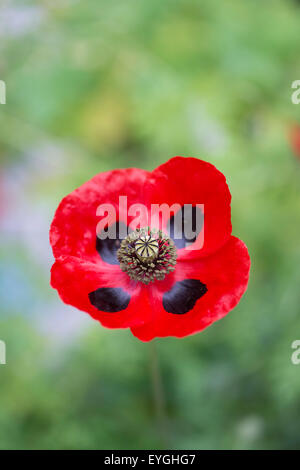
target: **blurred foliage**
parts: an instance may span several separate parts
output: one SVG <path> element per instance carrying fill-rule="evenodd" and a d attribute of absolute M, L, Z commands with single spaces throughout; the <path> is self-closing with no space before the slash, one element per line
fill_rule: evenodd
<path fill-rule="evenodd" d="M 0 105 L 0 179 L 3 189 L 0 215 L 6 224 L 1 245 L 0 289 L 1 299 L 0 338 L 7 343 L 7 366 L 0 366 L 0 448 L 84 448 L 135 449 L 140 448 L 233 449 L 298 448 L 300 444 L 300 368 L 291 363 L 291 342 L 300 337 L 300 243 L 300 168 L 289 147 L 289 130 L 299 119 L 299 107 L 291 103 L 291 83 L 299 77 L 300 31 L 300 3 L 292 0 L 228 0 L 224 3 L 217 0 L 115 0 L 63 0 L 21 1 L 2 1 L 0 8 L 0 76 L 7 84 L 7 105 Z M 49 288 L 50 251 L 47 232 L 51 218 L 61 198 L 96 173 L 113 168 L 134 166 L 151 169 L 175 155 L 192 155 L 212 162 L 226 175 L 232 192 L 233 232 L 247 243 L 252 259 L 252 273 L 248 291 L 237 308 L 229 316 L 202 333 L 182 340 L 166 339 L 157 342 L 167 403 L 167 442 L 163 444 L 156 424 L 149 367 L 150 345 L 138 342 L 128 331 L 108 331 L 59 301 L 56 293 Z M 58 332 L 71 317 L 83 319 L 77 330 L 62 336 Z"/>

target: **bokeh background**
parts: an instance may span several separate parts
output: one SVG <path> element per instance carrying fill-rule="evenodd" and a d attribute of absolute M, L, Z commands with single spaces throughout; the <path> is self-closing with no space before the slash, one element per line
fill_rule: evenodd
<path fill-rule="evenodd" d="M 284 449 L 300 447 L 300 366 L 291 364 L 292 342 L 300 337 L 300 150 L 293 139 L 300 119 L 300 107 L 291 103 L 291 83 L 300 77 L 300 3 L 295 0 L 200 0 L 38 0 L 0 0 L 0 78 L 7 83 L 7 104 L 0 106 L 0 296 L 0 338 L 7 344 L 7 365 L 0 365 L 0 448 L 17 449 L 151 449 L 167 447 L 177 449 Z M 63 304 L 49 285 L 49 272 L 53 260 L 48 238 L 49 225 L 60 199 L 98 172 L 131 165 L 151 170 L 174 155 L 197 156 L 215 164 L 226 176 L 233 196 L 232 207 L 233 233 L 247 243 L 253 261 L 249 289 L 238 306 L 226 318 L 199 334 L 179 340 L 170 338 L 156 341 L 165 395 L 167 420 L 163 437 L 156 417 L 152 386 L 150 345 L 137 341 L 128 330 L 107 331 L 83 313 Z"/>

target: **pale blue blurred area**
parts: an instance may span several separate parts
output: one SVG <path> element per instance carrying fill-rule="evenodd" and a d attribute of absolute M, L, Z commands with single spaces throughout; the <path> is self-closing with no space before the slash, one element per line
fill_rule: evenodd
<path fill-rule="evenodd" d="M 0 269 L 0 292 L 2 308 L 8 314 L 22 310 L 23 314 L 31 313 L 32 307 L 31 307 L 35 299 L 35 293 L 33 288 L 27 278 L 25 272 L 20 269 L 15 265 L 11 265 L 3 263 Z"/>

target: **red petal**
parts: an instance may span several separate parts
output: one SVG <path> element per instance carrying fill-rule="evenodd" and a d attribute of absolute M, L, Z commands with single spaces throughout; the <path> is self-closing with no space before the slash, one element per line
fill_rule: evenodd
<path fill-rule="evenodd" d="M 101 322 L 102 325 L 109 328 L 125 328 L 136 325 L 141 325 L 146 321 L 151 320 L 151 311 L 147 307 L 147 297 L 143 286 L 132 282 L 127 275 L 122 272 L 118 266 L 109 265 L 104 263 L 101 268 L 95 264 L 85 260 L 74 257 L 60 257 L 55 263 L 52 268 L 51 275 L 51 284 L 53 288 L 57 289 L 61 298 L 64 302 L 90 314 L 95 319 Z M 128 308 L 114 313 L 101 311 L 92 305 L 89 298 L 89 294 L 100 288 L 122 288 L 124 292 L 131 296 Z"/>
<path fill-rule="evenodd" d="M 226 243 L 230 237 L 232 228 L 231 223 L 231 196 L 224 175 L 211 164 L 195 158 L 174 157 L 164 164 L 160 166 L 152 172 L 152 177 L 149 183 L 152 187 L 152 190 L 148 189 L 152 194 L 151 203 L 161 204 L 166 203 L 170 206 L 175 203 L 182 205 L 187 204 L 204 204 L 204 242 L 203 247 L 199 250 L 180 249 L 178 252 L 179 259 L 189 259 L 194 257 L 205 256 L 214 252 Z"/>
<path fill-rule="evenodd" d="M 157 283 L 151 290 L 151 296 L 153 320 L 140 327 L 132 327 L 132 333 L 142 341 L 148 341 L 156 337 L 163 337 L 168 336 L 183 337 L 200 331 L 224 316 L 237 305 L 247 287 L 250 267 L 250 260 L 247 248 L 243 242 L 235 237 L 231 237 L 227 244 L 216 253 L 208 257 L 189 261 L 179 261 L 176 266 L 175 275 L 167 283 Z M 163 289 L 170 289 L 172 284 L 183 279 L 198 279 L 207 286 L 207 291 L 196 303 L 192 310 L 184 314 L 174 314 L 166 312 L 162 305 Z"/>
<path fill-rule="evenodd" d="M 96 231 L 97 225 L 101 219 L 96 213 L 97 209 L 100 204 L 112 204 L 115 208 L 118 216 L 122 221 L 123 215 L 119 213 L 119 195 L 123 196 L 127 196 L 128 207 L 135 202 L 144 202 L 144 193 L 143 189 L 145 181 L 149 173 L 143 170 L 134 169 L 129 169 L 115 170 L 97 175 L 67 196 L 62 200 L 56 212 L 50 231 L 50 240 L 55 258 L 62 256 L 77 256 L 86 260 L 95 261 L 99 261 L 99 256 L 96 250 Z"/>

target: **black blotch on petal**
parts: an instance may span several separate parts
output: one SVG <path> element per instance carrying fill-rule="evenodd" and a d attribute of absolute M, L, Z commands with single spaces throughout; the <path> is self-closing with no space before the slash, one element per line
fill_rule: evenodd
<path fill-rule="evenodd" d="M 168 228 L 170 236 L 173 240 L 177 248 L 180 249 L 190 245 L 195 242 L 203 227 L 204 220 L 204 216 L 202 211 L 200 207 L 194 206 L 187 204 L 180 209 L 176 214 L 171 217 L 168 224 Z M 197 228 L 197 221 L 199 226 Z"/>
<path fill-rule="evenodd" d="M 119 264 L 117 257 L 117 252 L 120 247 L 121 241 L 126 237 L 129 230 L 125 224 L 121 222 L 117 222 L 101 232 L 101 236 L 104 233 L 108 235 L 107 238 L 103 239 L 96 237 L 96 249 L 101 257 L 103 261 L 109 264 L 115 265 Z"/>
<path fill-rule="evenodd" d="M 102 311 L 111 313 L 118 312 L 124 310 L 128 307 L 130 300 L 130 295 L 125 291 L 121 288 L 100 288 L 90 293 L 89 294 L 89 299 L 92 305 L 98 309 Z"/>
<path fill-rule="evenodd" d="M 206 285 L 202 283 L 198 280 L 192 279 L 186 279 L 178 282 L 173 286 L 171 290 L 167 291 L 163 296 L 163 306 L 166 311 L 170 313 L 177 314 L 184 314 L 192 310 L 195 305 L 197 300 L 203 296 L 207 291 Z"/>

